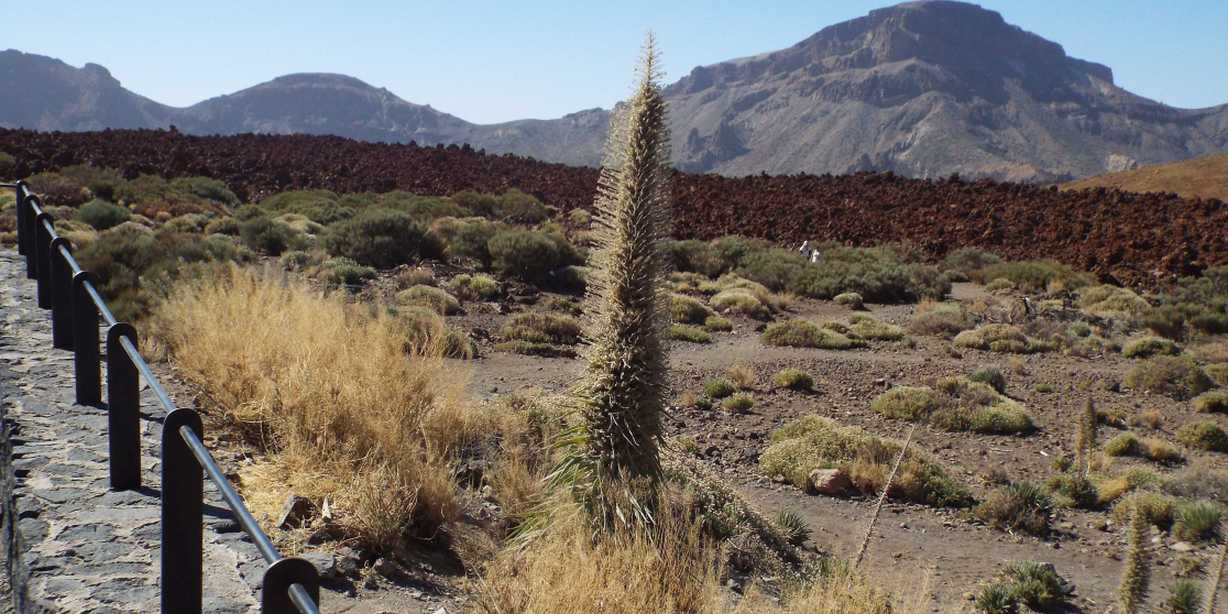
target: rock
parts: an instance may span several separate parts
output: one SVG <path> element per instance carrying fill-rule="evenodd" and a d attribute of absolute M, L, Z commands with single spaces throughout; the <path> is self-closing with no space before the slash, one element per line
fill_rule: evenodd
<path fill-rule="evenodd" d="M 448 610 L 444 607 L 441 606 L 441 607 L 435 610 L 432 614 L 449 614 Z"/>
<path fill-rule="evenodd" d="M 320 578 L 325 579 L 338 579 L 342 577 L 341 572 L 337 569 L 336 559 L 333 554 L 324 552 L 305 552 L 299 557 L 311 563 L 318 571 Z"/>
<path fill-rule="evenodd" d="M 301 527 L 310 516 L 312 511 L 312 504 L 307 498 L 291 494 L 284 503 L 277 521 L 277 526 L 282 529 L 288 529 Z"/>
<path fill-rule="evenodd" d="M 851 486 L 851 482 L 847 474 L 842 469 L 816 469 L 810 473 L 808 481 L 809 493 L 830 496 L 843 496 Z"/>
<path fill-rule="evenodd" d="M 1195 546 L 1187 542 L 1183 541 L 1179 541 L 1170 545 L 1169 548 L 1175 551 L 1180 552 L 1190 552 L 1195 550 L 1197 548 Z"/>
<path fill-rule="evenodd" d="M 381 557 L 376 560 L 372 568 L 375 572 L 387 578 L 392 578 L 398 575 L 399 571 L 399 566 L 393 561 L 389 559 Z"/>
<path fill-rule="evenodd" d="M 361 568 L 364 557 L 356 550 L 347 546 L 337 550 L 335 554 L 335 564 L 336 568 L 342 575 L 349 576 L 356 575 Z"/>

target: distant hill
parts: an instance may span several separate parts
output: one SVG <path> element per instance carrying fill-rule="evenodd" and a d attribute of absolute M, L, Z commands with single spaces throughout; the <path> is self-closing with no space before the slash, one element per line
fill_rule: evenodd
<path fill-rule="evenodd" d="M 900 4 L 825 28 L 793 46 L 773 52 L 699 67 L 664 89 L 670 108 L 674 162 L 682 170 L 730 175 L 888 171 L 912 177 L 961 176 L 1055 182 L 1228 150 L 1228 105 L 1199 109 L 1176 109 L 1117 88 L 1109 67 L 1067 56 L 1062 46 L 1006 22 L 1000 14 L 968 3 L 938 0 Z M 513 153 L 576 165 L 599 165 L 611 110 L 591 109 L 553 119 L 478 125 L 344 75 L 309 73 L 289 75 L 185 108 L 164 106 L 124 89 L 104 68 L 89 63 L 79 70 L 54 59 L 10 50 L 0 56 L 0 126 L 56 130 L 86 130 L 107 127 L 176 127 L 190 134 L 227 134 L 249 132 L 331 134 L 372 141 L 467 144 L 494 153 Z"/>
<path fill-rule="evenodd" d="M 1217 154 L 1183 161 L 1147 166 L 1131 170 L 1095 176 L 1066 183 L 1060 187 L 1064 190 L 1071 190 L 1100 187 L 1114 188 L 1132 192 L 1164 192 L 1175 193 L 1187 198 L 1216 198 L 1228 203 L 1228 154 Z"/>

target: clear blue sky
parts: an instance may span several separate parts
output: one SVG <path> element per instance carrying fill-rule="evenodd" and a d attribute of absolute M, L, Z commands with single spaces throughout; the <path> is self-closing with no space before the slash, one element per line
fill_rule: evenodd
<path fill-rule="evenodd" d="M 892 3 L 851 0 L 728 1 L 724 0 L 624 0 L 620 2 L 572 2 L 535 0 L 369 1 L 349 0 L 280 2 L 216 0 L 140 2 L 127 0 L 7 1 L 1 46 L 57 57 L 77 67 L 91 61 L 107 67 L 127 88 L 163 103 L 184 106 L 292 72 L 340 72 L 386 88 L 403 98 L 482 123 L 532 117 L 547 118 L 594 106 L 609 107 L 629 91 L 635 56 L 646 28 L 657 32 L 669 83 L 697 66 L 786 47 L 829 25 Z M 1201 107 L 1228 102 L 1228 0 L 984 0 L 979 4 L 1002 13 L 1007 21 L 1062 44 L 1070 55 L 1110 65 L 1119 84 L 1136 93 L 1180 107 Z"/>

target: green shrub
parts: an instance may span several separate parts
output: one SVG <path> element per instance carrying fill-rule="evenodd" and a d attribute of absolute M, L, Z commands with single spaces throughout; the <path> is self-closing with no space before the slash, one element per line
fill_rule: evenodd
<path fill-rule="evenodd" d="M 982 284 L 987 280 L 1005 279 L 1010 282 L 1014 288 L 1027 293 L 1038 293 L 1054 289 L 1075 290 L 1093 283 L 1095 279 L 1091 274 L 1077 271 L 1066 265 L 1052 261 L 1031 261 L 1005 262 L 989 265 L 969 275 Z"/>
<path fill-rule="evenodd" d="M 1133 367 L 1127 373 L 1123 383 L 1131 389 L 1165 395 L 1178 400 L 1189 399 L 1211 388 L 1214 384 L 1192 359 L 1185 357 L 1159 356 L 1144 360 Z"/>
<path fill-rule="evenodd" d="M 713 399 L 722 399 L 734 394 L 737 390 L 737 386 L 732 382 L 724 378 L 715 378 L 707 381 L 704 386 L 704 395 Z"/>
<path fill-rule="evenodd" d="M 783 388 L 801 391 L 808 391 L 813 389 L 814 381 L 812 376 L 802 370 L 794 368 L 788 368 L 778 371 L 772 378 L 773 385 L 777 388 Z"/>
<path fill-rule="evenodd" d="M 451 315 L 461 312 L 460 302 L 445 290 L 427 285 L 416 285 L 397 293 L 396 298 L 398 304 L 417 306 L 428 308 L 441 315 Z"/>
<path fill-rule="evenodd" d="M 753 396 L 747 393 L 738 393 L 724 399 L 721 404 L 722 409 L 730 413 L 747 413 L 754 405 L 754 400 Z"/>
<path fill-rule="evenodd" d="M 239 205 L 239 199 L 222 181 L 205 177 L 195 176 L 172 179 L 169 185 L 170 189 L 179 192 L 192 195 L 230 207 Z"/>
<path fill-rule="evenodd" d="M 294 213 L 302 215 L 314 222 L 327 226 L 350 219 L 356 215 L 357 211 L 354 207 L 342 205 L 336 193 L 325 190 L 304 190 L 282 192 L 269 197 L 260 202 L 260 209 L 280 213 Z"/>
<path fill-rule="evenodd" d="M 560 236 L 541 232 L 516 229 L 509 229 L 498 232 L 488 241 L 487 246 L 492 258 L 492 266 L 502 274 L 518 278 L 531 283 L 549 285 L 554 282 L 551 273 L 567 265 L 580 263 L 578 256 L 568 242 Z"/>
<path fill-rule="evenodd" d="M 866 314 L 855 314 L 850 316 L 848 329 L 857 337 L 870 340 L 896 341 L 904 338 L 905 334 L 903 329 L 897 326 L 880 321 Z"/>
<path fill-rule="evenodd" d="M 1140 444 L 1138 438 L 1132 433 L 1127 432 L 1117 435 L 1105 443 L 1103 449 L 1104 453 L 1110 456 L 1131 456 L 1138 455 L 1140 451 Z"/>
<path fill-rule="evenodd" d="M 1223 386 L 1228 385 L 1228 363 L 1218 363 L 1208 365 L 1202 369 L 1216 385 Z"/>
<path fill-rule="evenodd" d="M 670 339 L 690 342 L 695 343 L 711 343 L 711 338 L 710 334 L 701 328 L 691 325 L 674 323 L 670 325 L 667 334 Z"/>
<path fill-rule="evenodd" d="M 899 386 L 885 392 L 872 400 L 871 409 L 888 417 L 913 421 L 925 421 L 940 429 L 954 431 L 970 430 L 991 434 L 1017 434 L 1030 432 L 1034 427 L 1031 419 L 1023 407 L 1001 395 L 988 385 L 974 382 L 962 377 L 948 377 L 937 380 L 933 388 L 923 387 Z"/>
<path fill-rule="evenodd" d="M 1168 614 L 1200 614 L 1203 602 L 1203 595 L 1201 587 L 1197 582 L 1189 579 L 1178 579 L 1170 589 L 1170 595 L 1165 604 Z"/>
<path fill-rule="evenodd" d="M 566 358 L 574 358 L 576 354 L 575 350 L 565 347 L 560 347 L 553 344 L 520 340 L 498 342 L 493 346 L 495 350 L 531 356 Z"/>
<path fill-rule="evenodd" d="M 499 283 L 494 278 L 481 274 L 458 274 L 447 283 L 447 290 L 460 299 L 467 301 L 489 301 L 497 298 L 500 294 Z"/>
<path fill-rule="evenodd" d="M 927 387 L 897 386 L 881 394 L 872 401 L 871 406 L 872 410 L 888 417 L 912 421 L 925 419 L 939 407 L 939 401 L 938 394 L 932 389 Z"/>
<path fill-rule="evenodd" d="M 503 218 L 523 224 L 537 224 L 547 219 L 551 211 L 534 196 L 513 188 L 507 191 L 499 197 L 499 211 Z"/>
<path fill-rule="evenodd" d="M 1142 316 L 1151 310 L 1151 305 L 1144 299 L 1130 289 L 1109 285 L 1099 285 L 1084 288 L 1080 291 L 1076 305 L 1085 312 L 1107 317 L 1125 317 L 1129 318 Z"/>
<path fill-rule="evenodd" d="M 955 336 L 953 343 L 958 347 L 972 348 L 996 352 L 1017 353 L 1029 353 L 1045 351 L 1053 348 L 1049 345 L 1035 340 L 1028 337 L 1018 328 L 1012 325 L 995 323 L 983 325 L 975 329 L 962 332 Z"/>
<path fill-rule="evenodd" d="M 911 296 L 919 299 L 942 300 L 951 292 L 951 280 L 936 267 L 929 265 L 918 264 L 911 266 L 909 279 Z"/>
<path fill-rule="evenodd" d="M 16 159 L 11 155 L 6 152 L 0 151 L 0 178 L 8 179 L 12 177 L 16 166 Z"/>
<path fill-rule="evenodd" d="M 1098 492 L 1095 485 L 1085 475 L 1073 473 L 1063 473 L 1050 477 L 1046 482 L 1045 486 L 1058 504 L 1067 507 L 1086 509 L 1095 509 L 1098 505 Z"/>
<path fill-rule="evenodd" d="M 1014 282 L 1005 278 L 996 278 L 986 284 L 985 289 L 987 292 L 996 293 L 1003 291 L 1012 291 L 1016 289 Z"/>
<path fill-rule="evenodd" d="M 311 253 L 300 250 L 290 250 L 292 251 L 283 252 L 279 259 L 279 263 L 288 270 L 302 270 L 308 267 L 321 263 L 321 260 Z"/>
<path fill-rule="evenodd" d="M 537 312 L 526 312 L 513 315 L 499 332 L 503 339 L 563 345 L 574 345 L 580 342 L 580 325 L 574 318 L 560 314 Z"/>
<path fill-rule="evenodd" d="M 726 271 L 726 266 L 712 246 L 708 243 L 696 240 L 684 240 L 680 241 L 665 241 L 663 249 L 670 261 L 674 270 L 682 272 L 693 272 L 709 277 L 714 277 Z"/>
<path fill-rule="evenodd" d="M 782 510 L 775 516 L 775 523 L 789 542 L 795 546 L 800 546 L 808 539 L 812 532 L 804 518 L 795 512 L 788 510 Z"/>
<path fill-rule="evenodd" d="M 1189 447 L 1202 450 L 1221 452 L 1228 452 L 1228 434 L 1213 421 L 1206 420 L 1184 424 L 1176 433 L 1178 441 Z"/>
<path fill-rule="evenodd" d="M 399 190 L 379 194 L 376 200 L 376 206 L 405 213 L 416 219 L 424 222 L 443 217 L 458 218 L 466 216 L 470 213 L 454 201 L 450 199 L 434 196 L 425 196 Z"/>
<path fill-rule="evenodd" d="M 728 332 L 733 330 L 733 325 L 731 321 L 721 316 L 715 315 L 709 315 L 704 321 L 703 325 L 705 329 L 710 332 Z"/>
<path fill-rule="evenodd" d="M 254 250 L 271 255 L 277 256 L 290 247 L 294 239 L 294 233 L 292 229 L 280 222 L 262 216 L 249 219 L 240 224 L 239 235 L 244 244 Z"/>
<path fill-rule="evenodd" d="M 1180 308 L 1173 305 L 1164 305 L 1155 307 L 1141 316 L 1141 324 L 1157 335 L 1176 340 L 1184 339 L 1186 315 Z"/>
<path fill-rule="evenodd" d="M 1137 505 L 1147 522 L 1161 529 L 1167 530 L 1173 523 L 1176 504 L 1177 500 L 1172 497 L 1150 491 L 1138 491 L 1125 498 L 1119 499 L 1114 505 L 1110 514 L 1114 522 L 1120 524 L 1128 523 L 1134 506 Z"/>
<path fill-rule="evenodd" d="M 996 528 L 1022 531 L 1033 535 L 1044 536 L 1049 530 L 1052 502 L 1044 490 L 1032 484 L 1024 482 L 1005 486 L 994 490 L 986 498 L 974 511 L 976 517 Z"/>
<path fill-rule="evenodd" d="M 692 297 L 676 293 L 670 295 L 670 314 L 673 322 L 685 324 L 703 324 L 706 319 L 714 314 L 707 306 L 700 301 Z"/>
<path fill-rule="evenodd" d="M 769 345 L 780 346 L 818 348 L 835 350 L 862 347 L 865 343 L 857 339 L 852 339 L 836 331 L 820 327 L 810 322 L 803 320 L 790 320 L 771 324 L 763 332 L 763 342 Z"/>
<path fill-rule="evenodd" d="M 729 288 L 718 293 L 710 299 L 713 308 L 722 313 L 733 313 L 760 320 L 765 320 L 771 318 L 771 311 L 762 301 L 749 290 L 744 288 Z"/>
<path fill-rule="evenodd" d="M 334 257 L 324 262 L 322 268 L 327 279 L 335 283 L 347 286 L 358 286 L 376 278 L 377 273 L 374 268 L 360 264 L 349 258 L 343 257 Z"/>
<path fill-rule="evenodd" d="M 324 236 L 325 247 L 330 253 L 350 258 L 361 264 L 381 269 L 385 269 L 408 263 L 417 258 L 439 257 L 442 253 L 442 248 L 437 238 L 407 214 L 385 209 L 370 209 L 362 212 L 351 219 L 340 222 L 329 227 Z"/>
<path fill-rule="evenodd" d="M 446 257 L 451 260 L 470 259 L 477 261 L 484 267 L 491 267 L 492 257 L 488 247 L 490 240 L 502 230 L 506 229 L 506 225 L 481 218 L 469 218 L 459 219 L 446 217 L 435 220 L 431 226 L 431 230 L 443 243 Z"/>
<path fill-rule="evenodd" d="M 1157 355 L 1178 355 L 1181 351 L 1180 347 L 1171 340 L 1152 336 L 1135 339 L 1128 342 L 1123 346 L 1122 355 L 1128 358 L 1146 358 Z"/>
<path fill-rule="evenodd" d="M 1228 391 L 1220 390 L 1213 390 L 1203 393 L 1194 398 L 1192 402 L 1196 412 L 1203 413 L 1228 413 Z"/>
<path fill-rule="evenodd" d="M 128 221 L 131 216 L 129 209 L 98 199 L 94 199 L 81 206 L 77 213 L 76 218 L 98 230 L 107 230 Z"/>
<path fill-rule="evenodd" d="M 981 591 L 976 595 L 974 604 L 978 611 L 984 614 L 1018 614 L 1018 605 L 1011 586 L 1007 583 L 1001 582 L 994 582 L 983 587 Z"/>
<path fill-rule="evenodd" d="M 958 303 L 938 303 L 928 302 L 919 305 L 909 325 L 910 330 L 917 334 L 931 335 L 949 338 L 974 327 L 975 323 L 962 305 Z"/>
<path fill-rule="evenodd" d="M 211 220 L 204 226 L 204 234 L 220 234 L 230 236 L 239 236 L 241 228 L 240 222 L 235 218 L 231 217 L 222 217 Z"/>
<path fill-rule="evenodd" d="M 1065 602 L 1067 594 L 1064 581 L 1060 578 L 1051 564 L 1032 561 L 1018 561 L 1009 565 L 1004 571 L 1003 578 L 1011 587 L 1012 596 L 1018 601 L 1025 604 L 1034 611 L 1048 611 Z"/>
<path fill-rule="evenodd" d="M 975 247 L 963 247 L 948 253 L 942 260 L 940 265 L 942 269 L 950 271 L 957 271 L 969 277 L 975 272 L 988 266 L 1000 263 L 1002 259 L 994 253 Z"/>
<path fill-rule="evenodd" d="M 855 292 L 846 292 L 837 295 L 832 299 L 836 303 L 856 310 L 863 309 L 864 305 L 863 297 L 859 294 Z"/>
<path fill-rule="evenodd" d="M 969 377 L 970 381 L 984 384 L 989 386 L 1000 394 L 1004 394 L 1006 389 L 1007 382 L 1001 371 L 995 367 L 983 367 L 973 372 Z"/>
<path fill-rule="evenodd" d="M 1210 540 L 1216 537 L 1219 532 L 1219 527 L 1224 515 L 1223 507 L 1208 501 L 1196 500 L 1194 501 L 1177 501 L 1173 515 L 1174 520 L 1172 528 L 1172 535 L 1180 540 L 1194 542 Z"/>

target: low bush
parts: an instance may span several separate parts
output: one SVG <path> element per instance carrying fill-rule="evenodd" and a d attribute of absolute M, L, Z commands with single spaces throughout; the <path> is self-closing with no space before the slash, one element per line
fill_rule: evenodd
<path fill-rule="evenodd" d="M 490 301 L 495 299 L 500 295 L 499 282 L 491 277 L 481 274 L 458 274 L 447 283 L 447 290 L 460 299 L 466 301 Z"/>
<path fill-rule="evenodd" d="M 529 283 L 549 286 L 557 281 L 551 276 L 555 271 L 569 265 L 580 263 L 579 256 L 565 238 L 557 235 L 541 232 L 517 229 L 508 229 L 497 233 L 486 244 L 492 259 L 494 269 L 504 275 L 518 278 Z"/>
<path fill-rule="evenodd" d="M 1177 400 L 1187 400 L 1212 388 L 1213 383 L 1194 361 L 1186 357 L 1158 356 L 1140 362 L 1128 371 L 1123 382 L 1128 387 L 1135 390 L 1165 395 Z"/>
<path fill-rule="evenodd" d="M 976 517 L 996 528 L 1021 531 L 1034 535 L 1043 536 L 1048 534 L 1051 520 L 1052 501 L 1042 488 L 1025 482 L 1005 486 L 994 490 L 975 508 L 974 513 Z"/>
<path fill-rule="evenodd" d="M 869 340 L 896 341 L 904 338 L 905 334 L 903 329 L 897 326 L 880 321 L 866 314 L 853 314 L 849 319 L 848 330 L 856 337 Z"/>
<path fill-rule="evenodd" d="M 1202 450 L 1220 452 L 1228 452 L 1228 434 L 1213 421 L 1209 420 L 1203 420 L 1188 423 L 1179 428 L 1176 435 L 1179 442 L 1191 448 Z"/>
<path fill-rule="evenodd" d="M 862 296 L 855 292 L 847 292 L 836 295 L 832 300 L 836 303 L 847 307 L 851 309 L 859 310 L 864 308 L 864 302 Z"/>
<path fill-rule="evenodd" d="M 1047 351 L 1053 349 L 1051 345 L 1028 337 L 1017 327 L 1007 324 L 995 324 L 984 325 L 975 329 L 962 332 L 955 336 L 953 343 L 958 347 L 971 348 L 995 352 L 1016 353 L 1030 353 Z"/>
<path fill-rule="evenodd" d="M 1095 277 L 1089 273 L 1081 272 L 1058 262 L 1045 260 L 1031 261 L 1002 262 L 986 266 L 970 274 L 971 278 L 981 283 L 991 280 L 1005 279 L 1012 283 L 1015 288 L 1025 293 L 1039 293 L 1047 291 L 1076 290 L 1094 283 Z"/>
<path fill-rule="evenodd" d="M 731 313 L 761 320 L 768 320 L 771 316 L 771 310 L 756 296 L 749 290 L 742 288 L 730 288 L 719 292 L 710 299 L 712 307 L 719 312 L 727 314 Z"/>
<path fill-rule="evenodd" d="M 1224 508 L 1212 502 L 1200 500 L 1183 500 L 1176 503 L 1173 514 L 1172 534 L 1176 538 L 1184 541 L 1195 542 L 1210 540 L 1218 536 L 1220 524 L 1224 516 Z"/>
<path fill-rule="evenodd" d="M 1103 452 L 1110 456 L 1129 456 L 1138 455 L 1140 450 L 1140 443 L 1137 437 L 1132 433 L 1126 432 L 1118 435 L 1106 442 L 1103 447 Z"/>
<path fill-rule="evenodd" d="M 295 236 L 294 231 L 286 225 L 278 221 L 263 216 L 259 216 L 243 221 L 239 228 L 239 235 L 244 244 L 253 250 L 273 256 L 277 256 L 292 246 Z"/>
<path fill-rule="evenodd" d="M 670 339 L 684 341 L 694 343 L 710 343 L 712 339 L 710 334 L 703 329 L 692 325 L 675 323 L 670 325 L 667 331 L 667 335 Z"/>
<path fill-rule="evenodd" d="M 836 350 L 855 348 L 864 346 L 864 342 L 858 339 L 852 339 L 838 332 L 827 328 L 823 328 L 804 320 L 792 320 L 770 324 L 765 330 L 762 337 L 765 344 L 776 346 L 803 347 Z"/>
<path fill-rule="evenodd" d="M 1000 293 L 1004 291 L 1014 291 L 1016 288 L 1015 284 L 1011 280 L 1004 278 L 996 278 L 985 285 L 985 291 L 992 293 Z"/>
<path fill-rule="evenodd" d="M 1178 579 L 1170 589 L 1170 594 L 1164 605 L 1171 614 L 1200 614 L 1203 603 L 1203 592 L 1199 583 L 1189 579 Z"/>
<path fill-rule="evenodd" d="M 941 269 L 949 271 L 956 271 L 970 277 L 976 272 L 989 266 L 1001 263 L 1002 259 L 998 255 L 983 249 L 975 247 L 962 247 L 947 254 L 940 263 Z"/>
<path fill-rule="evenodd" d="M 95 199 L 83 204 L 76 213 L 76 218 L 98 230 L 106 230 L 117 226 L 129 220 L 131 214 L 128 209 L 103 200 Z"/>
<path fill-rule="evenodd" d="M 709 315 L 704 321 L 703 325 L 704 329 L 710 332 L 728 332 L 733 330 L 733 323 L 728 319 L 718 315 Z"/>
<path fill-rule="evenodd" d="M 1135 318 L 1143 316 L 1151 310 L 1151 305 L 1144 299 L 1130 289 L 1109 285 L 1098 285 L 1084 288 L 1079 291 L 1076 305 L 1082 310 L 1092 314 L 1104 317 L 1129 318 Z"/>
<path fill-rule="evenodd" d="M 1203 370 L 1216 385 L 1223 386 L 1228 385 L 1228 363 L 1218 363 L 1205 366 Z"/>
<path fill-rule="evenodd" d="M 969 377 L 970 381 L 984 384 L 989 386 L 1000 394 L 1004 394 L 1006 389 L 1007 382 L 1002 372 L 997 367 L 983 367 L 973 372 Z"/>
<path fill-rule="evenodd" d="M 513 315 L 500 330 L 500 337 L 507 341 L 517 340 L 530 342 L 563 345 L 574 345 L 579 343 L 581 331 L 579 323 L 572 317 L 560 314 L 537 312 L 526 312 Z"/>
<path fill-rule="evenodd" d="M 459 301 L 445 290 L 427 285 L 416 285 L 397 293 L 396 298 L 397 303 L 401 305 L 418 306 L 430 309 L 440 315 L 451 315 L 461 312 L 461 307 Z"/>
<path fill-rule="evenodd" d="M 901 448 L 898 442 L 879 438 L 856 427 L 841 426 L 829 419 L 811 415 L 785 425 L 771 434 L 770 443 L 760 456 L 760 469 L 766 476 L 780 476 L 800 488 L 806 489 L 810 473 L 816 468 L 837 468 L 846 471 L 857 491 L 876 496 L 882 489 Z M 947 475 L 935 461 L 920 452 L 910 449 L 906 453 L 888 493 L 888 498 L 924 503 L 937 506 L 967 506 L 972 500 L 967 490 Z"/>
<path fill-rule="evenodd" d="M 343 257 L 334 257 L 325 261 L 321 266 L 325 278 L 332 283 L 351 287 L 360 286 L 377 277 L 377 272 L 374 268 L 360 264 L 351 259 Z"/>
<path fill-rule="evenodd" d="M 1228 391 L 1220 390 L 1213 390 L 1203 393 L 1194 398 L 1192 402 L 1195 411 L 1201 413 L 1228 413 Z"/>
<path fill-rule="evenodd" d="M 431 232 L 440 239 L 444 247 L 445 256 L 450 260 L 474 260 L 483 267 L 491 267 L 493 259 L 487 244 L 500 232 L 507 229 L 506 225 L 481 218 L 449 218 L 445 217 L 434 220 L 430 227 Z"/>
<path fill-rule="evenodd" d="M 368 209 L 350 219 L 339 222 L 329 227 L 324 235 L 324 244 L 329 253 L 350 258 L 361 264 L 381 269 L 385 269 L 412 262 L 416 259 L 442 256 L 442 247 L 438 239 L 421 224 L 405 213 L 384 209 Z"/>
<path fill-rule="evenodd" d="M 774 387 L 802 391 L 808 391 L 813 389 L 814 383 L 813 377 L 807 373 L 799 369 L 793 368 L 787 368 L 779 371 L 773 376 L 772 381 Z"/>
<path fill-rule="evenodd" d="M 975 326 L 975 322 L 962 304 L 956 303 L 943 303 L 931 301 L 924 301 L 919 303 L 909 325 L 910 330 L 917 334 L 937 336 L 945 338 L 951 338 L 958 334 Z"/>
<path fill-rule="evenodd" d="M 663 248 L 675 271 L 697 273 L 706 277 L 715 277 L 727 271 L 725 263 L 710 244 L 699 240 L 683 240 L 679 241 L 665 241 Z"/>
<path fill-rule="evenodd" d="M 899 386 L 885 392 L 872 400 L 871 409 L 890 418 L 926 422 L 940 429 L 954 431 L 970 430 L 990 434 L 1018 434 L 1027 433 L 1034 429 L 1031 418 L 1021 405 L 1004 397 L 986 384 L 974 382 L 962 377 L 948 377 L 937 380 L 933 388 L 925 387 Z"/>
<path fill-rule="evenodd" d="M 715 315 L 704 303 L 690 296 L 675 293 L 670 295 L 670 314 L 673 322 L 683 324 L 703 324 L 708 317 Z"/>
<path fill-rule="evenodd" d="M 1086 509 L 1096 509 L 1099 505 L 1099 494 L 1097 489 L 1090 479 L 1080 473 L 1060 473 L 1049 478 L 1044 485 L 1046 489 L 1057 504 L 1063 507 Z"/>
<path fill-rule="evenodd" d="M 1002 573 L 1002 582 L 1008 586 L 1013 599 L 1026 605 L 1031 610 L 1041 612 L 1049 611 L 1066 602 L 1068 594 L 1065 581 L 1058 575 L 1052 564 L 1033 561 L 1017 561 L 1007 566 Z"/>
<path fill-rule="evenodd" d="M 738 393 L 724 399 L 721 404 L 722 409 L 731 413 L 747 413 L 754 405 L 754 399 L 752 395 L 745 393 Z"/>
<path fill-rule="evenodd" d="M 221 234 L 231 236 L 239 236 L 241 228 L 241 224 L 236 218 L 227 216 L 213 219 L 206 224 L 203 230 L 205 234 Z"/>
<path fill-rule="evenodd" d="M 732 382 L 724 378 L 715 378 L 707 381 L 704 386 L 704 392 L 705 396 L 715 399 L 722 399 L 734 394 L 737 390 L 737 386 Z"/>
<path fill-rule="evenodd" d="M 1158 355 L 1177 355 L 1181 353 L 1181 348 L 1171 340 L 1160 337 L 1151 336 L 1130 340 L 1123 346 L 1122 355 L 1128 358 L 1146 358 Z"/>

